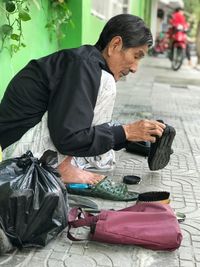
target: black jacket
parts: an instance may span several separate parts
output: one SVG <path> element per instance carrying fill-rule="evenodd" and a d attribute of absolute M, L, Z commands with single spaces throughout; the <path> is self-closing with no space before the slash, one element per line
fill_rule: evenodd
<path fill-rule="evenodd" d="M 119 149 L 125 146 L 125 134 L 122 126 L 109 126 L 107 123 L 91 127 L 94 113 L 93 113 L 100 83 L 102 69 L 110 72 L 103 57 L 99 51 L 93 46 L 86 45 L 79 48 L 62 50 L 37 60 L 32 60 L 12 79 L 8 86 L 0 105 L 0 143 L 3 149 L 17 141 L 31 128 L 41 121 L 42 116 L 48 110 L 48 124 L 50 135 L 55 146 L 59 152 L 65 155 L 80 156 L 92 156 L 101 154 L 111 149 Z"/>

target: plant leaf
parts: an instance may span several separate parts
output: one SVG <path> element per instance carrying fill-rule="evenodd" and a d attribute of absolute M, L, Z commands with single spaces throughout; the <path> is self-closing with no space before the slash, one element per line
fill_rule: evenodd
<path fill-rule="evenodd" d="M 1 26 L 0 30 L 3 34 L 8 35 L 10 35 L 12 33 L 13 27 L 7 24 L 5 24 Z"/>
<path fill-rule="evenodd" d="M 11 34 L 11 39 L 18 41 L 20 40 L 20 36 L 16 34 Z"/>
<path fill-rule="evenodd" d="M 19 17 L 22 21 L 26 21 L 31 20 L 31 17 L 30 16 L 26 11 L 22 10 L 19 12 Z"/>
<path fill-rule="evenodd" d="M 13 52 L 16 53 L 19 49 L 19 47 L 17 45 L 13 44 L 10 45 L 11 54 L 13 54 Z"/>
<path fill-rule="evenodd" d="M 6 10 L 10 13 L 14 12 L 16 8 L 15 3 L 12 1 L 7 1 L 6 4 Z"/>

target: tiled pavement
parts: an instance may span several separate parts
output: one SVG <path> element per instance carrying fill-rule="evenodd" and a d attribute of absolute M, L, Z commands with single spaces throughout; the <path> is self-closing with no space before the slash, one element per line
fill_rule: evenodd
<path fill-rule="evenodd" d="M 189 69 L 184 65 L 180 71 L 176 72 L 171 70 L 167 59 L 159 58 L 147 58 L 144 61 L 138 73 L 118 83 L 118 95 L 115 108 L 114 119 L 119 121 L 126 122 L 141 118 L 163 119 L 167 123 L 174 126 L 177 132 L 175 140 L 173 144 L 174 153 L 171 157 L 171 161 L 165 169 L 153 172 L 148 169 L 147 160 L 143 157 L 131 154 L 124 151 L 117 152 L 117 166 L 113 174 L 116 180 L 121 181 L 121 177 L 126 174 L 134 174 L 142 177 L 142 183 L 136 186 L 134 185 L 129 186 L 130 190 L 142 192 L 150 190 L 167 190 L 171 192 L 171 206 L 177 211 L 184 212 L 187 217 L 185 221 L 181 226 L 184 237 L 181 247 L 176 252 L 157 252 L 132 246 L 110 245 L 101 243 L 89 242 L 72 242 L 67 239 L 65 230 L 56 240 L 50 242 L 44 249 L 32 249 L 14 250 L 13 252 L 0 257 L 0 266 L 7 267 L 17 266 L 20 267 L 78 267 L 166 267 L 200 267 L 200 71 Z M 98 199 L 97 202 L 100 207 L 109 208 L 120 208 L 125 206 L 126 204 L 122 202 L 103 201 Z M 85 230 L 81 230 L 76 234 L 80 234 Z"/>

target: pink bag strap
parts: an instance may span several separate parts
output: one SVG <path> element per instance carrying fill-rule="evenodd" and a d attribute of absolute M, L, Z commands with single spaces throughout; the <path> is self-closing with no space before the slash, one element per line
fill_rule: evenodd
<path fill-rule="evenodd" d="M 76 228 L 84 226 L 90 226 L 95 225 L 99 218 L 99 215 L 97 215 L 95 216 L 89 213 L 84 211 L 80 208 L 73 208 L 69 211 L 68 218 L 68 231 L 67 236 L 70 240 L 75 241 L 81 241 L 86 239 L 78 239 L 72 236 L 71 232 L 70 234 L 70 229 L 72 228 Z M 84 217 L 81 217 L 82 216 Z"/>

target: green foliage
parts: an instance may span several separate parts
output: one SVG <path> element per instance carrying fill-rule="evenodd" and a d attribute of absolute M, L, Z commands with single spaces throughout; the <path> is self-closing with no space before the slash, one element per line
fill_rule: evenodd
<path fill-rule="evenodd" d="M 194 14 L 196 15 L 196 19 L 199 20 L 200 20 L 200 0 L 184 0 L 184 2 L 185 10 L 190 14 Z"/>
<path fill-rule="evenodd" d="M 196 44 L 197 60 L 197 64 L 200 64 L 200 0 L 184 0 L 185 5 L 185 9 L 188 15 L 189 20 L 192 16 L 193 13 L 195 17 L 195 18 L 193 22 L 194 26 L 193 28 L 194 30 L 194 35 L 196 38 Z"/>
<path fill-rule="evenodd" d="M 200 21 L 200 0 L 184 0 L 184 4 L 185 14 L 190 25 L 188 36 L 194 38 L 195 38 L 197 33 L 197 29 L 198 21 Z"/>
<path fill-rule="evenodd" d="M 0 30 L 1 44 L 0 52 L 5 48 L 7 48 L 12 56 L 13 54 L 14 53 L 18 51 L 21 47 L 25 47 L 25 45 L 22 41 L 23 37 L 22 26 L 22 22 L 25 22 L 30 20 L 31 18 L 29 12 L 28 0 L 14 0 L 16 1 L 9 0 L 5 0 L 0 4 L 0 8 L 3 13 L 5 17 L 5 22 L 4 24 L 0 26 Z"/>
<path fill-rule="evenodd" d="M 51 8 L 46 26 L 50 33 L 50 38 L 52 38 L 52 33 L 55 33 L 58 41 L 59 43 L 59 40 L 65 37 L 65 34 L 62 27 L 69 23 L 73 24 L 72 23 L 71 18 L 72 15 L 71 12 L 68 7 L 67 2 L 67 0 L 51 0 L 50 2 Z"/>
<path fill-rule="evenodd" d="M 29 0 L 0 0 L 0 15 L 2 12 L 4 16 L 1 15 L 1 19 L 4 18 L 4 24 L 0 26 L 0 52 L 5 48 L 9 50 L 11 57 L 15 53 L 21 48 L 27 46 L 22 42 L 23 38 L 23 29 L 22 24 L 26 22 L 31 20 Z M 49 2 L 50 10 L 47 22 L 45 26 L 50 32 L 50 38 L 52 37 L 52 33 L 55 33 L 58 41 L 65 36 L 62 27 L 68 23 L 72 23 L 71 20 L 71 13 L 69 9 L 67 4 L 67 0 L 44 0 Z M 38 6 L 40 5 L 37 0 L 32 1 Z"/>

